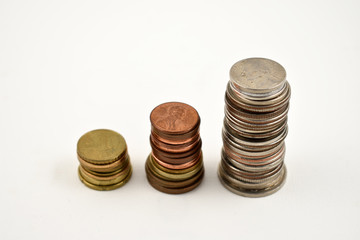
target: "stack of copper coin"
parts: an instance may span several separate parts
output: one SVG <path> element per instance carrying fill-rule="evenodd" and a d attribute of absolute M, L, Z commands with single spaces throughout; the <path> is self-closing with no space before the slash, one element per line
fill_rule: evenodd
<path fill-rule="evenodd" d="M 243 196 L 254 197 L 266 196 L 280 189 L 284 182 L 286 177 L 286 169 L 284 164 L 285 150 L 285 145 L 284 140 L 288 132 L 287 123 L 287 115 L 289 107 L 290 91 L 290 86 L 286 80 L 286 73 L 284 68 L 279 64 L 269 59 L 257 58 L 250 58 L 238 62 L 234 64 L 230 71 L 230 80 L 228 84 L 225 99 L 225 113 L 223 133 L 223 141 L 222 160 L 219 167 L 219 177 L 224 186 L 233 192 Z"/>
<path fill-rule="evenodd" d="M 97 129 L 89 132 L 83 135 L 79 140 L 77 144 L 77 154 L 80 165 L 78 169 L 78 174 L 81 181 L 87 186 L 96 190 L 112 190 L 122 186 L 130 179 L 132 173 L 132 169 L 128 155 L 126 143 L 123 137 L 119 134 L 111 130 L 101 129 Z"/>
<path fill-rule="evenodd" d="M 150 118 L 152 127 L 151 129 L 150 142 L 152 151 L 146 162 L 146 172 L 149 183 L 156 189 L 165 193 L 178 194 L 187 192 L 195 188 L 200 184 L 204 174 L 201 146 L 201 140 L 199 130 L 200 122 L 200 118 L 196 110 L 192 107 L 186 104 L 178 102 L 169 102 L 157 106 L 151 113 Z"/>

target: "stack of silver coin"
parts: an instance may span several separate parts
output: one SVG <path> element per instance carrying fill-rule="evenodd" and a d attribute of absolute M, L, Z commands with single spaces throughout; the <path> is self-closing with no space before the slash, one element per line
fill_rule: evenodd
<path fill-rule="evenodd" d="M 222 158 L 219 167 L 218 174 L 221 181 L 224 186 L 231 191 L 242 196 L 253 197 L 257 197 L 266 196 L 275 192 L 280 189 L 286 178 L 286 170 L 284 162 L 285 152 L 285 145 L 284 140 L 288 132 L 287 121 L 287 115 L 289 108 L 290 90 L 290 86 L 286 79 L 286 71 L 281 65 L 274 61 L 262 58 L 250 58 L 238 62 L 233 65 L 230 71 L 230 80 L 228 83 L 225 98 L 225 112 L 224 125 L 222 134 L 223 140 Z"/>

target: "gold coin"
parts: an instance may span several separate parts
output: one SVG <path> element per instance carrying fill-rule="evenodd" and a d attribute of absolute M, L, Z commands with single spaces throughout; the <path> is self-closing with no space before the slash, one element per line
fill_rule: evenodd
<path fill-rule="evenodd" d="M 126 161 L 125 160 L 121 167 L 117 170 L 109 172 L 99 172 L 91 170 L 87 168 L 82 165 L 81 164 L 82 168 L 83 168 L 88 172 L 96 176 L 101 177 L 107 177 L 115 175 L 123 171 L 124 171 L 124 169 L 128 166 L 129 160 Z"/>
<path fill-rule="evenodd" d="M 85 133 L 79 140 L 77 144 L 77 152 L 80 158 L 88 162 L 96 164 L 105 164 L 113 162 L 123 157 L 126 152 L 127 146 L 124 138 L 118 133 L 114 131 L 105 129 L 98 129 Z"/>
<path fill-rule="evenodd" d="M 111 163 L 105 164 L 96 164 L 88 162 L 83 159 L 79 156 L 78 155 L 78 159 L 79 161 L 81 166 L 87 170 L 95 172 L 101 174 L 105 173 L 109 173 L 114 172 L 120 170 L 125 166 L 128 160 L 129 162 L 129 157 L 127 153 L 122 157 L 122 158 Z"/>
<path fill-rule="evenodd" d="M 158 177 L 164 179 L 164 180 L 175 181 L 183 181 L 192 177 L 203 168 L 203 164 L 202 163 L 196 168 L 190 172 L 185 173 L 181 174 L 173 174 L 163 171 L 159 169 L 154 166 L 152 161 L 151 160 L 151 154 L 150 154 L 147 160 L 146 164 L 148 165 L 151 172 Z"/>
<path fill-rule="evenodd" d="M 122 186 L 130 180 L 132 173 L 132 171 L 130 171 L 126 177 L 121 181 L 117 183 L 110 185 L 103 185 L 103 186 L 90 183 L 86 181 L 83 177 L 80 172 L 80 170 L 78 170 L 78 175 L 82 183 L 84 184 L 88 187 L 95 190 L 104 191 L 113 190 L 118 188 Z"/>
<path fill-rule="evenodd" d="M 99 185 L 103 186 L 106 185 L 110 185 L 115 184 L 122 181 L 128 174 L 132 169 L 130 164 L 128 164 L 128 166 L 122 171 L 112 176 L 101 177 L 94 175 L 89 172 L 88 172 L 83 168 L 80 166 L 79 165 L 79 170 L 81 175 L 86 181 L 95 185 Z"/>

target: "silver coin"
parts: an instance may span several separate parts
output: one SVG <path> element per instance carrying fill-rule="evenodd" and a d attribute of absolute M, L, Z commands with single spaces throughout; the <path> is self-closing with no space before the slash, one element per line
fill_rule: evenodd
<path fill-rule="evenodd" d="M 240 61 L 236 63 L 231 67 L 230 72 L 230 79 L 237 87 L 246 93 L 260 94 L 264 94 L 277 91 L 281 89 L 286 80 L 286 72 L 284 68 L 278 63 L 272 60 L 263 58 L 249 58 Z"/>
<path fill-rule="evenodd" d="M 252 58 L 240 61 L 234 64 L 230 71 L 230 79 L 225 93 L 224 124 L 222 132 L 223 146 L 218 172 L 219 179 L 226 188 L 233 192 L 243 196 L 254 197 L 265 196 L 277 191 L 284 183 L 286 176 L 286 170 L 284 162 L 285 156 L 285 145 L 284 141 L 288 132 L 287 119 L 291 89 L 286 79 L 285 69 L 279 64 L 271 60 L 262 58 Z"/>

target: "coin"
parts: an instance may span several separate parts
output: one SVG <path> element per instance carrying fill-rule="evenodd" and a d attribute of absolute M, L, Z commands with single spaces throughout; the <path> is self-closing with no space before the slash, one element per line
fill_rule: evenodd
<path fill-rule="evenodd" d="M 200 124 L 200 118 L 196 110 L 188 104 L 177 102 L 168 102 L 158 106 L 151 112 L 150 117 L 151 126 L 150 143 L 152 151 L 147 160 L 145 166 L 148 182 L 156 189 L 163 192 L 176 194 L 190 191 L 199 185 L 204 174 L 204 170 L 201 147 L 202 144 L 199 130 Z"/>
<path fill-rule="evenodd" d="M 88 132 L 79 139 L 77 146 L 77 157 L 80 163 L 78 174 L 81 181 L 87 186 L 96 190 L 112 190 L 125 184 L 130 178 L 132 173 L 132 169 L 129 156 L 128 157 L 127 146 L 125 140 L 120 134 L 114 131 L 106 129 L 99 129 Z"/>
<path fill-rule="evenodd" d="M 127 147 L 124 138 L 119 134 L 111 130 L 105 129 L 97 129 L 89 132 L 83 135 L 79 140 L 77 144 L 77 152 L 80 157 L 86 161 L 97 164 L 104 164 L 108 163 L 113 162 L 121 158 L 126 152 Z"/>
<path fill-rule="evenodd" d="M 286 71 L 281 65 L 274 61 L 269 59 L 261 58 L 249 58 L 240 61 L 236 63 L 231 67 L 230 72 L 230 81 L 240 90 L 244 93 L 251 95 L 251 93 L 272 93 L 278 91 L 282 87 L 286 80 Z"/>
<path fill-rule="evenodd" d="M 152 125 L 158 132 L 168 134 L 183 134 L 191 131 L 200 123 L 200 119 L 196 110 L 191 106 L 184 103 L 176 102 L 170 102 L 161 104 L 154 109 L 150 115 L 150 120 Z"/>
<path fill-rule="evenodd" d="M 266 196 L 280 189 L 286 179 L 286 170 L 284 162 L 285 154 L 285 139 L 288 133 L 287 120 L 291 91 L 290 86 L 286 79 L 286 73 L 284 68 L 273 60 L 261 58 L 252 58 L 242 60 L 234 64 L 230 70 L 230 76 L 225 95 L 225 110 L 224 125 L 222 133 L 223 145 L 221 161 L 219 165 L 218 175 L 223 185 L 232 192 L 245 196 L 252 197 Z"/>
<path fill-rule="evenodd" d="M 121 181 L 117 183 L 110 185 L 97 185 L 87 182 L 82 176 L 80 172 L 81 171 L 78 171 L 78 175 L 81 181 L 82 182 L 88 187 L 95 190 L 104 191 L 113 190 L 118 188 L 122 186 L 127 183 L 130 179 L 132 174 L 132 171 L 130 171 L 128 175 Z"/>

